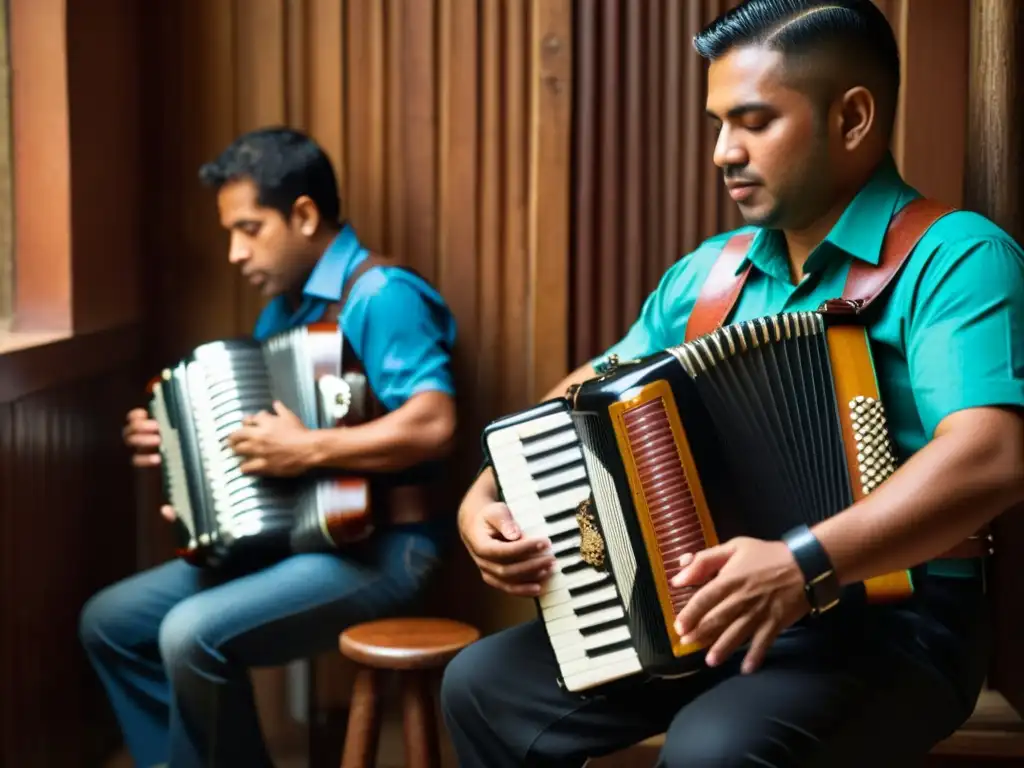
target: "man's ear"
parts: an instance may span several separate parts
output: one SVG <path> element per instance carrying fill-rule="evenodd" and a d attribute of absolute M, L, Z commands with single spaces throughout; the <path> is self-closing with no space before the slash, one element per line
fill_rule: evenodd
<path fill-rule="evenodd" d="M 857 86 L 847 91 L 842 97 L 841 106 L 841 133 L 845 147 L 849 152 L 862 145 L 870 133 L 877 115 L 877 107 L 873 94 L 866 88 L 862 86 Z"/>
<path fill-rule="evenodd" d="M 321 219 L 319 211 L 316 205 L 309 196 L 303 195 L 294 202 L 292 210 L 292 220 L 297 226 L 301 234 L 307 237 L 313 236 L 316 232 L 319 226 Z"/>

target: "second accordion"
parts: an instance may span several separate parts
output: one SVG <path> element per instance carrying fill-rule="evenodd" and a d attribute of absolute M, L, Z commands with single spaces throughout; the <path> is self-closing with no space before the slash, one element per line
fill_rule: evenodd
<path fill-rule="evenodd" d="M 330 474 L 309 474 L 293 478 L 266 477 L 241 472 L 242 460 L 226 442 L 230 434 L 242 427 L 244 417 L 263 411 L 273 412 L 273 400 L 279 400 L 310 429 L 347 424 L 364 412 L 368 392 L 364 374 L 342 372 L 343 338 L 338 324 L 325 322 L 298 327 L 261 341 L 248 337 L 204 343 L 149 384 L 151 416 L 159 423 L 163 479 L 168 501 L 175 510 L 182 541 L 179 554 L 192 563 L 206 567 L 261 565 L 295 552 L 330 550 L 368 536 L 372 531 L 369 482 L 364 478 Z"/>
<path fill-rule="evenodd" d="M 694 553 L 740 535 L 775 541 L 798 524 L 812 525 L 841 512 L 881 484 L 898 466 L 865 329 L 846 301 L 828 302 L 817 311 L 781 314 L 733 324 L 640 360 L 626 362 L 556 398 L 493 422 L 484 430 L 484 451 L 495 472 L 500 494 L 525 536 L 548 537 L 553 543 L 557 565 L 537 601 L 559 667 L 559 684 L 571 691 L 590 691 L 627 678 L 689 674 L 702 667 L 705 648 L 684 644 L 672 625 L 695 589 L 670 585 L 684 553 Z M 910 574 L 902 571 L 864 582 L 868 602 L 896 600 L 912 594 Z"/>

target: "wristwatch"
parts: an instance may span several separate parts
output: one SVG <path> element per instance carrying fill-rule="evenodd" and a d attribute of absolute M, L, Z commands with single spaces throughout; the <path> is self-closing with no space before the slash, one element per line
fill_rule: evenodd
<path fill-rule="evenodd" d="M 811 608 L 811 616 L 817 616 L 829 610 L 839 603 L 841 590 L 839 582 L 829 556 L 817 538 L 806 525 L 800 525 L 787 532 L 782 538 L 789 548 L 802 572 L 805 580 L 804 591 Z"/>

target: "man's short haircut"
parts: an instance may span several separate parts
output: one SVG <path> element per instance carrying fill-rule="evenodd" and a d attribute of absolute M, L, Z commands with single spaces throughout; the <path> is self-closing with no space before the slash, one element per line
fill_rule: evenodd
<path fill-rule="evenodd" d="M 801 59 L 815 65 L 825 56 L 830 66 L 808 68 L 820 86 L 830 89 L 829 100 L 837 87 L 849 87 L 849 82 L 836 82 L 833 76 L 838 75 L 844 80 L 859 80 L 873 92 L 880 112 L 879 119 L 887 134 L 891 132 L 898 101 L 900 78 L 900 58 L 898 45 L 891 27 L 883 12 L 870 0 L 747 0 L 721 15 L 694 38 L 695 49 L 705 60 L 714 61 L 737 47 L 760 46 L 777 51 L 796 65 Z M 832 83 L 822 82 L 822 75 Z"/>
<path fill-rule="evenodd" d="M 290 218 L 295 201 L 302 196 L 308 196 L 314 203 L 323 219 L 330 224 L 340 224 L 340 203 L 335 172 L 328 157 L 315 141 L 302 132 L 282 127 L 266 127 L 244 134 L 233 141 L 216 159 L 203 165 L 198 172 L 202 183 L 216 190 L 231 182 L 242 180 L 251 180 L 258 189 L 258 204 L 279 211 L 286 219 Z"/>

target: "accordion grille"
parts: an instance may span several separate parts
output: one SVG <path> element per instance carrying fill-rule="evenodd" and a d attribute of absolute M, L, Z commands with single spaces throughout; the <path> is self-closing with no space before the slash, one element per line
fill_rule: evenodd
<path fill-rule="evenodd" d="M 682 656 L 700 649 L 696 644 L 684 644 L 674 630 L 674 619 L 693 594 L 693 588 L 672 586 L 671 580 L 681 569 L 679 561 L 684 554 L 696 552 L 718 543 L 689 442 L 682 426 L 673 392 L 668 382 L 663 379 L 646 384 L 635 397 L 612 405 L 609 410 L 630 487 L 665 630 L 669 636 L 674 656 Z"/>
<path fill-rule="evenodd" d="M 680 458 L 664 401 L 658 398 L 625 412 L 623 418 L 635 470 L 644 499 L 660 562 L 665 572 L 666 586 L 673 613 L 677 614 L 685 605 L 695 588 L 671 586 L 671 579 L 682 570 L 679 562 L 682 555 L 705 548 L 705 536 L 695 501 Z"/>

